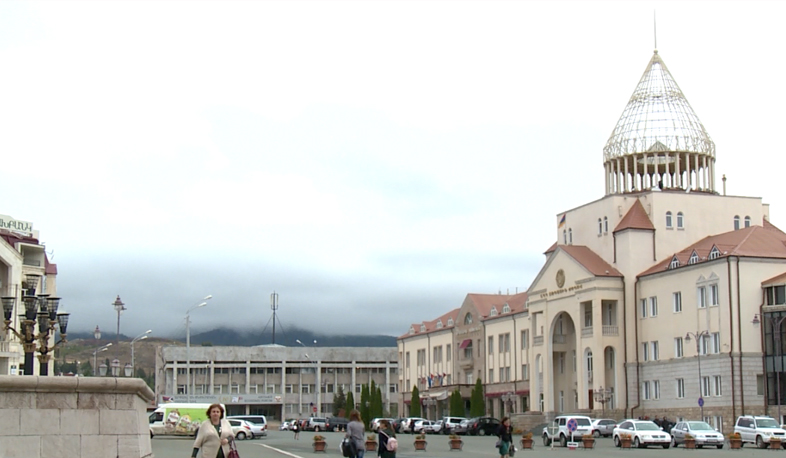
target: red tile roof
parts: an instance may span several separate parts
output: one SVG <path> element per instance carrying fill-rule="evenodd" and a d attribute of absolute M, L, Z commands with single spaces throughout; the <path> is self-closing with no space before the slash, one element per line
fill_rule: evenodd
<path fill-rule="evenodd" d="M 721 257 L 732 256 L 786 259 L 786 234 L 780 231 L 760 226 L 751 226 L 751 227 L 707 237 L 689 246 L 677 253 L 672 254 L 652 267 L 638 275 L 643 276 L 667 270 L 676 255 L 681 267 L 686 266 L 693 252 L 696 251 L 700 261 L 706 261 L 713 246 L 717 246 Z"/>
<path fill-rule="evenodd" d="M 642 204 L 638 198 L 613 231 L 614 233 L 629 229 L 634 229 L 655 230 L 654 226 Z"/>
<path fill-rule="evenodd" d="M 543 254 L 547 254 L 551 253 L 555 251 L 558 245 L 558 242 L 554 242 Z"/>
<path fill-rule="evenodd" d="M 481 294 L 471 293 L 467 295 L 467 300 L 471 301 L 475 307 L 481 319 L 485 319 L 492 318 L 490 315 L 492 308 L 496 308 L 497 314 L 493 318 L 522 312 L 526 309 L 526 302 L 529 295 L 525 292 L 512 295 L 490 294 Z M 510 312 L 504 313 L 501 311 L 506 303 L 510 308 Z"/>
<path fill-rule="evenodd" d="M 421 335 L 436 331 L 440 331 L 454 327 L 458 316 L 459 308 L 456 308 L 431 321 L 425 321 L 421 323 L 414 323 L 409 327 L 406 333 L 397 338 L 401 339 L 417 335 Z M 441 319 L 443 327 L 441 328 L 437 328 L 437 324 Z M 453 325 L 448 326 L 448 321 L 452 318 L 453 320 Z M 425 325 L 426 329 L 425 331 L 421 331 L 421 325 Z M 410 334 L 409 329 L 414 329 L 414 333 Z"/>
<path fill-rule="evenodd" d="M 767 286 L 778 285 L 786 283 L 786 273 L 784 273 L 766 280 L 762 282 L 761 286 Z"/>
<path fill-rule="evenodd" d="M 575 245 L 560 245 L 559 248 L 565 252 L 595 276 L 604 277 L 624 277 L 621 273 L 589 248 L 585 246 Z"/>

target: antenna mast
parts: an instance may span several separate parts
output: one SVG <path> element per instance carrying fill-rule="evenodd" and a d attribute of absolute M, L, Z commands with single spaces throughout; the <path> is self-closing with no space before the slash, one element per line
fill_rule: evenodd
<path fill-rule="evenodd" d="M 278 308 L 278 294 L 274 291 L 271 295 L 271 303 L 270 307 L 273 312 L 273 316 L 272 337 L 272 344 L 275 344 L 275 328 L 276 316 L 276 312 Z"/>
<path fill-rule="evenodd" d="M 654 39 L 655 49 L 655 53 L 657 53 L 657 29 L 656 14 L 656 10 L 653 10 L 654 31 Z"/>

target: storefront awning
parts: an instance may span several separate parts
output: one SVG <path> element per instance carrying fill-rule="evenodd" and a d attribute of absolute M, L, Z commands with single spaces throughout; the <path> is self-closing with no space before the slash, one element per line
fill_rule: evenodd
<path fill-rule="evenodd" d="M 467 339 L 463 340 L 459 347 L 459 349 L 464 349 L 472 343 L 472 340 L 470 339 Z"/>

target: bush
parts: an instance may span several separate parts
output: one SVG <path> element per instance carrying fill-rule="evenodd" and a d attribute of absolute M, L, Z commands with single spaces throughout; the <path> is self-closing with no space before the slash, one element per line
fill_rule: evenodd
<path fill-rule="evenodd" d="M 314 435 L 313 437 L 313 441 L 315 442 L 324 441 L 325 439 L 325 437 L 321 435 Z"/>
<path fill-rule="evenodd" d="M 415 437 L 416 440 L 425 440 L 425 436 L 424 434 L 420 434 Z"/>

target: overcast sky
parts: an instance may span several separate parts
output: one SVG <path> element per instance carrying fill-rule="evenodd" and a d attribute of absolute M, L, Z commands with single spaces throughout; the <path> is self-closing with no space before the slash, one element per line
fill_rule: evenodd
<path fill-rule="evenodd" d="M 170 2 L 0 2 L 0 176 L 5 190 L 0 213 L 33 223 L 58 270 L 58 292 L 71 316 L 71 332 L 100 328 L 113 336 L 117 317 L 111 305 L 118 293 L 128 308 L 121 318 L 121 332 L 133 335 L 152 328 L 155 335 L 184 336 L 186 311 L 212 293 L 208 307 L 192 312 L 192 332 L 223 324 L 244 329 L 270 327 L 270 292 L 279 292 L 281 325 L 327 332 L 404 334 L 410 323 L 430 320 L 460 305 L 466 294 L 524 291 L 545 261 L 542 253 L 557 239 L 556 214 L 604 196 L 602 149 L 653 53 L 653 10 L 657 10 L 657 46 L 663 59 L 717 146 L 717 184 L 726 173 L 728 194 L 764 197 L 775 225 L 786 227 L 784 186 L 785 2 L 359 2 Z"/>

